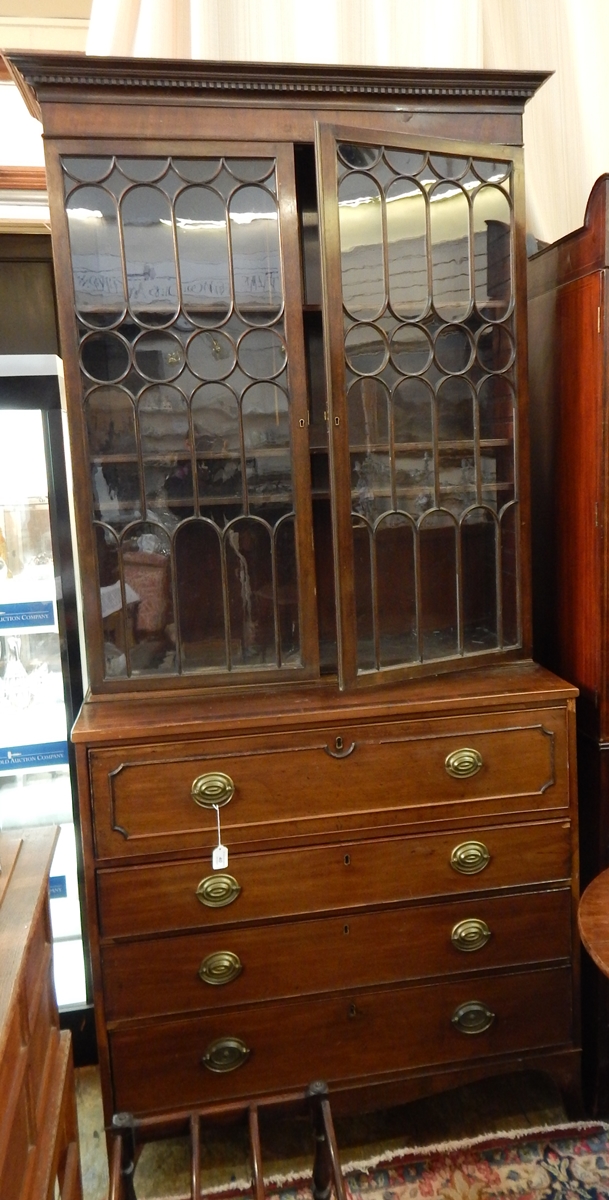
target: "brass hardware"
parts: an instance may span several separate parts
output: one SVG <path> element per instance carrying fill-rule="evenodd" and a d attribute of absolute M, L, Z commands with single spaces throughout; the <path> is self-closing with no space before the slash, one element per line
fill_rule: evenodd
<path fill-rule="evenodd" d="M 329 745 L 324 746 L 324 751 L 331 757 L 337 759 L 341 759 L 349 757 L 354 751 L 356 747 L 356 743 L 352 742 L 349 746 L 345 747 L 342 737 L 335 737 L 335 748 L 331 749 Z"/>
<path fill-rule="evenodd" d="M 471 1001 L 463 1004 L 454 1011 L 451 1019 L 452 1023 L 460 1032 L 470 1035 L 474 1035 L 482 1033 L 489 1029 L 495 1020 L 495 1015 L 484 1003 L 477 1001 Z"/>
<path fill-rule="evenodd" d="M 456 949 L 463 952 L 471 952 L 476 951 L 484 947 L 491 937 L 491 932 L 487 924 L 483 920 L 472 918 L 460 921 L 453 928 L 451 934 L 451 942 Z"/>
<path fill-rule="evenodd" d="M 216 806 L 222 806 L 230 801 L 235 791 L 235 786 L 230 776 L 220 772 L 209 772 L 197 777 L 193 782 L 191 792 L 193 800 L 199 805 L 206 808 L 212 808 Z"/>
<path fill-rule="evenodd" d="M 208 984 L 218 986 L 228 984 L 239 976 L 242 971 L 242 965 L 238 955 L 230 951 L 217 951 L 207 956 L 202 962 L 198 972 L 201 979 Z"/>
<path fill-rule="evenodd" d="M 335 416 L 334 421 L 335 426 L 340 426 L 340 417 L 336 417 Z"/>
<path fill-rule="evenodd" d="M 483 767 L 483 758 L 477 750 L 470 748 L 463 748 L 450 753 L 445 760 L 445 769 L 450 776 L 457 779 L 468 778 L 476 774 Z"/>
<path fill-rule="evenodd" d="M 195 893 L 200 902 L 207 907 L 220 908 L 235 902 L 241 891 L 241 887 L 233 876 L 226 874 L 215 874 L 206 877 L 199 884 Z"/>
<path fill-rule="evenodd" d="M 305 426 L 305 422 L 303 418 L 301 418 L 298 423 L 300 428 L 304 428 Z"/>
<path fill-rule="evenodd" d="M 345 853 L 344 858 L 344 864 L 348 866 L 351 862 L 350 855 Z"/>
<path fill-rule="evenodd" d="M 224 1037 L 215 1040 L 208 1045 L 202 1057 L 202 1063 L 209 1070 L 216 1073 L 224 1073 L 232 1071 L 244 1064 L 250 1054 L 250 1050 L 241 1039 L 234 1037 Z"/>
<path fill-rule="evenodd" d="M 468 875 L 475 874 L 485 869 L 491 858 L 489 850 L 484 843 L 472 840 L 460 844 L 453 849 L 450 858 L 450 866 L 459 873 Z"/>
<path fill-rule="evenodd" d="M 338 735 L 335 739 L 335 749 L 340 752 L 343 748 L 344 743 L 343 742 L 343 738 Z"/>

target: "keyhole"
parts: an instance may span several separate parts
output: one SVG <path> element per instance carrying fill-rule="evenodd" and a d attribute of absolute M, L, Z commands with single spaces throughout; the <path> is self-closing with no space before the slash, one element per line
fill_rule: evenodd
<path fill-rule="evenodd" d="M 345 854 L 344 859 L 344 864 L 346 865 L 350 865 L 350 856 L 349 854 Z"/>
<path fill-rule="evenodd" d="M 337 736 L 335 740 L 335 749 L 338 751 L 342 751 L 343 747 L 343 738 L 339 736 Z"/>
<path fill-rule="evenodd" d="M 344 927 L 344 934 L 347 935 L 349 934 L 350 930 L 350 928 L 348 924 L 347 923 Z"/>
<path fill-rule="evenodd" d="M 357 1016 L 357 1010 L 356 1006 L 353 1002 L 349 1007 L 349 1018 L 353 1018 Z"/>

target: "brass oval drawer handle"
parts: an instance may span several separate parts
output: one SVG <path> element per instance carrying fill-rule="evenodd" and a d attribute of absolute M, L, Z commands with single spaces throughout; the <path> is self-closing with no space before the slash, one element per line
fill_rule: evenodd
<path fill-rule="evenodd" d="M 462 920 L 453 927 L 451 934 L 451 942 L 456 949 L 463 952 L 472 952 L 483 948 L 488 942 L 491 936 L 491 931 L 485 921 L 475 918 Z"/>
<path fill-rule="evenodd" d="M 199 901 L 204 905 L 211 908 L 219 908 L 229 905 L 235 901 L 241 892 L 241 887 L 233 876 L 226 874 L 216 874 L 204 878 L 198 885 L 195 893 Z"/>
<path fill-rule="evenodd" d="M 202 962 L 198 974 L 203 981 L 213 986 L 221 986 L 229 983 L 238 977 L 242 971 L 242 964 L 238 956 L 230 951 L 218 951 L 208 955 Z"/>
<path fill-rule="evenodd" d="M 482 1033 L 489 1029 L 495 1020 L 495 1014 L 484 1004 L 478 1001 L 471 1001 L 465 1003 L 457 1008 L 451 1018 L 452 1024 L 463 1034 L 474 1035 Z"/>
<path fill-rule="evenodd" d="M 234 781 L 227 775 L 221 772 L 208 772 L 197 777 L 193 782 L 191 792 L 193 800 L 199 805 L 206 808 L 211 808 L 215 806 L 221 806 L 229 802 L 235 791 Z"/>
<path fill-rule="evenodd" d="M 476 774 L 483 767 L 483 758 L 477 750 L 470 748 L 462 748 L 447 755 L 445 762 L 445 768 L 448 774 L 452 777 L 458 779 L 468 778 Z"/>
<path fill-rule="evenodd" d="M 484 870 L 490 861 L 491 856 L 486 844 L 473 840 L 458 844 L 452 851 L 450 858 L 450 866 L 459 873 L 468 875 L 475 874 Z"/>
<path fill-rule="evenodd" d="M 250 1050 L 241 1039 L 234 1037 L 222 1037 L 211 1042 L 207 1047 L 202 1057 L 202 1063 L 209 1070 L 215 1073 L 225 1073 L 235 1070 L 244 1064 L 250 1055 Z"/>

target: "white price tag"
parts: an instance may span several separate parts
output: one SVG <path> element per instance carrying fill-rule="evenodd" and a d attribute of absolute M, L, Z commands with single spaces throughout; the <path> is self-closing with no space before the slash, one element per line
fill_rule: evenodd
<path fill-rule="evenodd" d="M 216 811 L 217 819 L 218 843 L 214 849 L 212 855 L 212 868 L 215 870 L 224 870 L 228 865 L 228 848 L 222 844 L 221 837 L 219 805 L 213 805 Z"/>

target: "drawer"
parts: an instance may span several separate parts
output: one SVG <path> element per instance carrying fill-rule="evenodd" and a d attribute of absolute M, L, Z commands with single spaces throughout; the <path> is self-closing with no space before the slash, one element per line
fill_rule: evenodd
<path fill-rule="evenodd" d="M 478 815 L 568 807 L 567 745 L 564 708 L 515 714 L 484 714 L 477 718 L 444 718 L 423 722 L 404 721 L 286 735 L 269 732 L 264 737 L 234 738 L 205 742 L 92 750 L 89 755 L 97 855 L 102 858 L 213 846 L 216 838 L 216 813 L 194 801 L 191 792 L 194 780 L 217 772 L 231 778 L 235 794 L 221 809 L 223 840 L 230 847 L 282 837 L 308 837 L 340 830 L 346 818 L 365 827 L 416 821 L 450 819 L 467 805 Z"/>
<path fill-rule="evenodd" d="M 228 873 L 213 873 L 210 858 L 183 862 L 101 869 L 97 877 L 101 937 L 106 939 L 215 926 L 395 903 L 421 898 L 470 892 L 475 890 L 538 884 L 570 879 L 571 853 L 569 821 L 545 821 L 512 826 L 474 827 L 464 832 L 390 838 L 295 850 L 230 855 Z M 451 866 L 451 856 L 456 849 L 473 843 L 486 847 L 488 859 L 473 848 L 473 867 L 483 866 L 474 873 L 462 873 Z M 199 901 L 197 890 L 208 885 L 229 902 L 215 908 Z"/>
<path fill-rule="evenodd" d="M 428 1066 L 464 1063 L 468 1060 L 569 1045 L 572 1037 L 572 984 L 567 967 L 430 985 L 395 988 L 364 994 L 354 993 L 335 998 L 278 1003 L 181 1020 L 160 1022 L 110 1033 L 115 1108 L 139 1113 L 202 1104 L 214 1100 L 304 1088 L 313 1079 L 324 1079 L 330 1085 Z M 215 1041 L 238 1038 L 250 1052 L 245 1062 L 236 1069 L 217 1074 L 203 1065 L 202 1058 Z M 451 1020 L 459 1008 L 474 1001 L 495 1015 L 491 1027 L 475 1035 L 462 1032 Z"/>
<path fill-rule="evenodd" d="M 175 1014 L 280 998 L 386 984 L 471 971 L 568 959 L 571 952 L 571 892 L 567 889 L 520 895 L 482 897 L 434 905 L 264 926 L 111 944 L 102 950 L 106 1021 L 111 1022 L 135 1017 Z"/>

